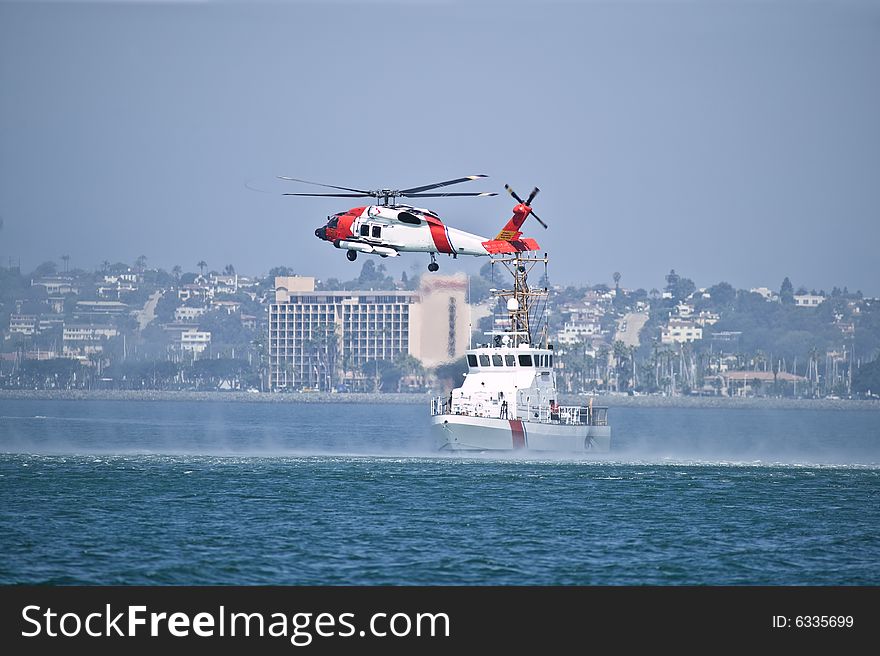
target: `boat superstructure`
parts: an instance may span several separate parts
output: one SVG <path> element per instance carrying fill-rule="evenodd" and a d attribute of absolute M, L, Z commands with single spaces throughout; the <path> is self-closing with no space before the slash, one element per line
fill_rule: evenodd
<path fill-rule="evenodd" d="M 440 449 L 458 451 L 485 451 L 526 449 L 536 451 L 606 452 L 610 450 L 611 429 L 608 424 L 607 407 L 593 406 L 592 399 L 581 405 L 560 405 L 556 383 L 553 346 L 546 343 L 546 328 L 543 319 L 548 294 L 546 288 L 531 288 L 528 283 L 528 275 L 536 265 L 549 262 L 547 256 L 517 253 L 493 258 L 493 264 L 502 264 L 514 279 L 512 289 L 491 290 L 502 306 L 504 316 L 496 318 L 495 328 L 487 334 L 489 342 L 466 351 L 468 369 L 463 383 L 446 395 L 431 400 L 432 429 Z"/>

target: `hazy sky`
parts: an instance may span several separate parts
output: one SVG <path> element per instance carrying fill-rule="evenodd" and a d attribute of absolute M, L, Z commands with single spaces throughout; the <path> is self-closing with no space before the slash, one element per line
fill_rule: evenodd
<path fill-rule="evenodd" d="M 104 259 L 129 261 L 146 254 L 149 265 L 194 270 L 200 258 L 218 270 L 230 262 L 242 273 L 260 273 L 283 263 L 308 276 L 352 278 L 362 266 L 312 234 L 328 214 L 356 205 L 346 199 L 302 199 L 250 192 L 244 183 L 286 175 L 354 187 L 408 187 L 476 172 L 492 176 L 456 190 L 502 192 L 506 181 L 524 196 L 535 184 L 543 189 L 534 208 L 551 227 L 546 232 L 530 220 L 527 231 L 551 254 L 551 278 L 556 282 L 608 282 L 616 269 L 625 287 L 660 287 L 670 267 L 702 286 L 726 280 L 738 287 L 778 286 L 786 274 L 799 287 L 845 286 L 880 295 L 880 4 L 864 2 L 708 2 L 434 3 L 0 2 L 0 258 L 20 258 L 24 269 L 69 253 L 72 266 L 94 268 Z M 492 237 L 510 216 L 510 197 L 426 200 L 450 225 Z M 427 255 L 413 254 L 383 261 L 393 273 L 426 266 Z M 485 260 L 440 258 L 441 272 L 476 271 Z"/>

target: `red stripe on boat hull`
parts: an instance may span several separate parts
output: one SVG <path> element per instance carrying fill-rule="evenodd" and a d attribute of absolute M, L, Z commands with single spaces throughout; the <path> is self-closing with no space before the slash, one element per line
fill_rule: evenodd
<path fill-rule="evenodd" d="M 511 428 L 513 448 L 516 449 L 522 449 L 526 448 L 525 429 L 521 420 L 508 420 Z"/>

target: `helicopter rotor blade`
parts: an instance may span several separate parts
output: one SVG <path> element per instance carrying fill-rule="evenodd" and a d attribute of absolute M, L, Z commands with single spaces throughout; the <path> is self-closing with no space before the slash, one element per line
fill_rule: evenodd
<path fill-rule="evenodd" d="M 530 194 L 525 202 L 525 205 L 530 206 L 532 202 L 539 192 L 540 191 L 538 187 L 535 187 Z"/>
<path fill-rule="evenodd" d="M 278 176 L 278 179 L 297 182 L 319 186 L 325 187 L 360 193 L 362 194 L 373 195 L 370 191 L 345 187 L 325 184 L 304 180 L 286 176 Z M 292 194 L 284 194 L 287 195 L 294 195 Z"/>
<path fill-rule="evenodd" d="M 446 193 L 429 193 L 425 194 L 421 193 L 402 193 L 399 195 L 409 198 L 449 197 L 476 197 L 495 196 L 498 194 L 494 192 L 476 192 L 472 193 L 454 192 L 448 192 Z"/>
<path fill-rule="evenodd" d="M 407 195 L 441 187 L 448 186 L 474 180 L 488 177 L 487 175 L 482 174 L 478 175 L 474 175 L 446 181 L 422 186 L 399 190 L 400 195 Z"/>
<path fill-rule="evenodd" d="M 549 226 L 532 211 L 530 213 L 546 230 Z"/>
<path fill-rule="evenodd" d="M 508 184 L 505 184 L 505 190 L 519 203 L 524 204 L 524 202 Z"/>
<path fill-rule="evenodd" d="M 335 194 L 329 193 L 284 193 L 281 195 L 290 196 L 322 197 L 347 197 L 352 198 L 375 197 L 375 194 L 365 193 Z"/>

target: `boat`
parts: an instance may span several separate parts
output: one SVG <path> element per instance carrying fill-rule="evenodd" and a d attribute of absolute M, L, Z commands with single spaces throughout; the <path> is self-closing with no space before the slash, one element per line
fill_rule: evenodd
<path fill-rule="evenodd" d="M 502 264 L 513 277 L 513 289 L 491 289 L 501 309 L 492 330 L 486 333 L 490 340 L 466 351 L 467 369 L 463 383 L 446 395 L 432 398 L 430 406 L 431 430 L 439 450 L 459 452 L 524 451 L 608 453 L 611 447 L 611 428 L 608 422 L 608 407 L 594 405 L 591 399 L 580 405 L 561 405 L 556 383 L 554 346 L 547 343 L 545 315 L 548 295 L 548 289 L 528 286 L 528 277 L 536 265 L 544 263 L 545 273 L 549 257 L 518 252 L 514 254 L 493 257 L 493 265 Z"/>

